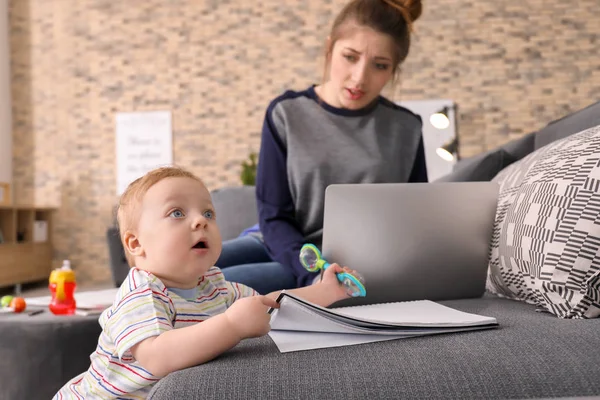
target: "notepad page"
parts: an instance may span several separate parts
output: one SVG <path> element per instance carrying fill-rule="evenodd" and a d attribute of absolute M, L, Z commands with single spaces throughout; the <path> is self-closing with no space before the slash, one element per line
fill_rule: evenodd
<path fill-rule="evenodd" d="M 367 321 L 379 323 L 400 324 L 414 326 L 426 326 L 430 327 L 435 326 L 470 326 L 486 324 L 493 324 L 497 323 L 495 318 L 460 311 L 429 300 L 420 300 L 418 301 L 387 303 L 359 306 L 343 307 L 335 309 L 335 312 L 342 315 Z"/>
<path fill-rule="evenodd" d="M 378 324 L 390 327 L 450 327 L 473 326 L 498 324 L 495 318 L 472 314 L 456 310 L 428 300 L 376 304 L 360 306 L 343 307 L 334 309 L 328 309 L 309 302 L 286 292 L 282 292 L 281 296 L 298 303 L 303 307 L 310 309 L 332 319 L 338 319 L 346 323 L 360 325 Z"/>
<path fill-rule="evenodd" d="M 424 329 L 404 329 L 400 326 L 392 331 L 388 330 L 378 330 L 370 329 L 348 323 L 343 320 L 337 320 L 297 302 L 293 298 L 285 297 L 280 304 L 280 308 L 275 310 L 271 315 L 271 329 L 276 330 L 335 333 L 352 334 L 367 334 L 388 335 L 399 336 L 397 335 L 412 336 L 423 333 Z"/>
<path fill-rule="evenodd" d="M 336 347 L 346 346 L 383 341 L 407 338 L 403 336 L 362 335 L 358 335 L 338 333 L 310 333 L 293 331 L 272 330 L 268 333 L 281 353 Z"/>
<path fill-rule="evenodd" d="M 272 313 L 270 322 L 272 330 L 293 331 L 347 334 L 364 335 L 374 335 L 404 337 L 409 337 L 440 333 L 454 332 L 458 331 L 487 328 L 490 325 L 451 327 L 415 327 L 393 326 L 382 328 L 367 327 L 356 324 L 349 323 L 347 319 L 341 318 L 335 319 L 330 315 L 324 314 L 301 303 L 290 297 L 284 297 L 280 303 L 280 307 Z"/>
<path fill-rule="evenodd" d="M 391 335 L 334 333 L 314 332 L 288 331 L 280 330 L 270 330 L 269 335 L 273 340 L 281 353 L 306 350 L 345 346 L 382 341 L 404 339 L 431 334 L 432 333 L 425 333 L 418 335 L 399 335 L 395 336 Z M 458 328 L 445 331 L 443 333 L 449 333 L 473 331 L 487 328 L 479 327 L 468 327 L 466 328 Z"/>
<path fill-rule="evenodd" d="M 494 318 L 465 313 L 430 301 L 422 301 L 356 306 L 333 309 L 326 309 L 285 293 L 278 299 L 280 308 L 272 310 L 270 335 L 281 352 L 295 351 L 360 344 L 383 340 L 399 339 L 436 334 L 490 329 L 498 326 Z M 377 318 L 378 323 L 363 322 Z"/>

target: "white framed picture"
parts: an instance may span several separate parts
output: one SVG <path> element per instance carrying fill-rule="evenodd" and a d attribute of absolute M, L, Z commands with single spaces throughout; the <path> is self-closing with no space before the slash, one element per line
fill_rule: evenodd
<path fill-rule="evenodd" d="M 116 113 L 116 149 L 117 171 L 117 195 L 121 195 L 132 181 L 142 176 L 149 171 L 158 167 L 172 165 L 173 161 L 171 111 L 150 111 L 148 112 L 138 112 Z"/>

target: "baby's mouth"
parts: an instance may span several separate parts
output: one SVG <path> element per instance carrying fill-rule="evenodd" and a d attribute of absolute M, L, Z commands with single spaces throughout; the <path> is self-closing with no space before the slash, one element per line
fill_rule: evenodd
<path fill-rule="evenodd" d="M 206 240 L 200 240 L 200 241 L 196 243 L 193 247 L 195 249 L 206 249 L 208 248 L 208 244 L 207 244 Z"/>

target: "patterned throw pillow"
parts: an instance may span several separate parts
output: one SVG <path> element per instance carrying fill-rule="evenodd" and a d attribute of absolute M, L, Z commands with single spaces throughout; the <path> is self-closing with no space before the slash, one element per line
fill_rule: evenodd
<path fill-rule="evenodd" d="M 500 184 L 500 195 L 491 244 L 490 267 L 488 273 L 487 290 L 498 295 L 532 303 L 562 318 L 591 318 L 600 316 L 600 125 L 549 144 L 501 171 L 493 180 Z"/>

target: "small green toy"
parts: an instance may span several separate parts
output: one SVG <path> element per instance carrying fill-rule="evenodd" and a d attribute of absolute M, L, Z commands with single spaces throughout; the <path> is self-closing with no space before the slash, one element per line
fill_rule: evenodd
<path fill-rule="evenodd" d="M 301 249 L 300 254 L 300 261 L 305 268 L 310 272 L 314 272 L 327 269 L 331 264 L 321 257 L 322 256 L 318 248 L 312 244 L 304 244 Z M 353 274 L 344 272 L 336 274 L 338 279 L 346 288 L 347 294 L 352 297 L 366 297 L 366 290 L 364 284 L 364 278 L 357 273 Z"/>

